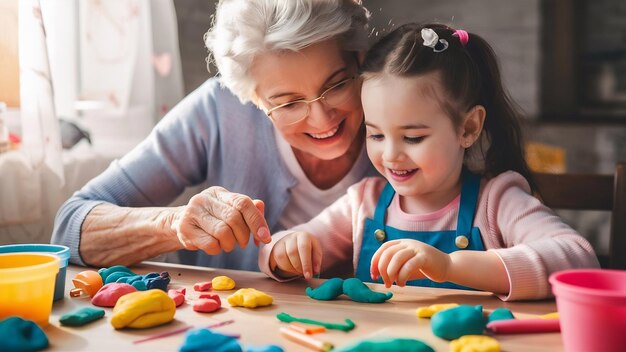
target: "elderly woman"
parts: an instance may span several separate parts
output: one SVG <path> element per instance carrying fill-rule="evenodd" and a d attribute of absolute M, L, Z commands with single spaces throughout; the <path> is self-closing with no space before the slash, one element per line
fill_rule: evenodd
<path fill-rule="evenodd" d="M 143 142 L 76 193 L 59 209 L 51 242 L 71 246 L 71 263 L 104 266 L 135 263 L 171 251 L 186 249 L 181 255 L 182 263 L 245 270 L 257 270 L 258 243 L 269 243 L 271 233 L 307 221 L 343 194 L 349 185 L 374 173 L 364 149 L 363 115 L 360 103 L 358 74 L 359 56 L 367 47 L 368 11 L 356 0 L 222 0 L 218 5 L 214 24 L 204 38 L 221 75 L 212 78 L 187 97 L 163 118 Z M 181 207 L 167 207 L 186 187 L 199 184 L 210 186 Z M 252 233 L 255 245 L 248 244 Z"/>

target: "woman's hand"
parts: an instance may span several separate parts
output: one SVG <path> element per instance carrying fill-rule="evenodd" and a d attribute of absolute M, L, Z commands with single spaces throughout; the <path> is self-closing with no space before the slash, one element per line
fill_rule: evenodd
<path fill-rule="evenodd" d="M 297 276 L 301 275 L 310 280 L 313 274 L 319 274 L 321 269 L 322 250 L 319 242 L 317 238 L 310 234 L 305 232 L 295 232 L 282 238 L 274 245 L 270 254 L 270 267 L 274 272 L 283 273 L 289 276 Z"/>
<path fill-rule="evenodd" d="M 448 271 L 451 265 L 451 259 L 449 255 L 432 246 L 416 240 L 404 239 L 399 240 L 395 240 L 384 243 L 375 253 L 372 258 L 370 270 L 372 279 L 376 280 L 381 276 L 386 287 L 390 287 L 395 281 L 398 286 L 405 286 L 407 281 L 419 279 L 428 278 L 436 282 L 448 281 Z"/>
<path fill-rule="evenodd" d="M 247 196 L 230 192 L 221 187 L 210 187 L 191 198 L 187 205 L 181 207 L 174 213 L 171 225 L 181 243 L 186 249 L 193 250 L 200 249 L 211 255 L 219 254 L 222 250 L 226 252 L 231 252 L 237 243 L 241 248 L 247 246 L 251 232 L 257 245 L 259 242 L 268 243 L 272 240 L 269 229 L 264 217 L 264 203 L 260 200 L 254 200 Z"/>

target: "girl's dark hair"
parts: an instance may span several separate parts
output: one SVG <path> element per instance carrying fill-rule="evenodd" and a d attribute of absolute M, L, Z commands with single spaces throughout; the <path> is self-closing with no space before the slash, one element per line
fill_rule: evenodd
<path fill-rule="evenodd" d="M 532 189 L 536 190 L 535 183 L 524 157 L 519 113 L 517 107 L 503 88 L 496 56 L 493 50 L 485 40 L 476 34 L 470 33 L 468 42 L 464 46 L 454 34 L 455 30 L 441 24 L 423 24 L 409 23 L 399 27 L 384 37 L 369 49 L 360 70 L 366 78 L 382 73 L 403 77 L 417 76 L 435 72 L 440 73 L 441 83 L 445 96 L 440 98 L 440 104 L 450 115 L 455 126 L 460 126 L 462 115 L 475 106 L 481 105 L 487 110 L 482 136 L 471 149 L 478 149 L 479 156 L 484 162 L 484 175 L 490 178 L 508 170 L 516 171 L 527 179 Z M 440 52 L 436 52 L 430 47 L 424 46 L 421 31 L 425 27 L 435 31 L 440 38 L 448 42 L 448 48 Z M 441 49 L 443 44 L 439 43 L 435 49 Z"/>

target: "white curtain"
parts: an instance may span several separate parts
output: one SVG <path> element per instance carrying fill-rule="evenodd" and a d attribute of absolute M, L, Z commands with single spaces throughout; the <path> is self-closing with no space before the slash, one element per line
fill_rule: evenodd
<path fill-rule="evenodd" d="M 181 70 L 176 17 L 172 0 L 57 0 L 51 1 L 19 0 L 19 43 L 21 118 L 23 144 L 21 149 L 0 155 L 0 243 L 24 242 L 39 238 L 44 242 L 50 239 L 54 217 L 59 206 L 94 175 L 102 171 L 112 159 L 120 157 L 134 145 L 146 136 L 158 120 L 184 96 Z M 61 146 L 58 117 L 74 121 L 90 132 L 94 145 L 63 151 Z"/>

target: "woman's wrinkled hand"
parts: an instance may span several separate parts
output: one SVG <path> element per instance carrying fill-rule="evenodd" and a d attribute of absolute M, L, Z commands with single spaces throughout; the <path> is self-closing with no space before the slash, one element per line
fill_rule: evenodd
<path fill-rule="evenodd" d="M 248 245 L 251 232 L 255 243 L 269 243 L 271 239 L 269 228 L 264 217 L 264 203 L 260 200 L 254 200 L 245 195 L 230 192 L 222 187 L 210 187 L 191 198 L 187 205 L 177 208 L 172 220 L 171 225 L 183 247 L 190 250 L 201 250 L 211 255 L 218 255 L 221 251 L 231 252 L 237 244 L 242 248 Z"/>
<path fill-rule="evenodd" d="M 395 240 L 384 243 L 374 254 L 372 258 L 370 270 L 372 279 L 376 281 L 380 275 L 386 287 L 390 287 L 394 282 L 399 286 L 405 286 L 407 281 L 412 280 L 427 278 L 436 282 L 440 282 L 447 281 L 448 274 L 448 270 L 451 266 L 451 260 L 450 256 L 434 247 L 420 241 L 407 239 Z"/>
<path fill-rule="evenodd" d="M 290 276 L 303 276 L 307 279 L 311 278 L 313 274 L 319 274 L 321 269 L 322 250 L 318 239 L 309 233 L 303 232 L 294 232 L 282 238 L 274 245 L 270 254 L 270 267 L 272 271 Z"/>

